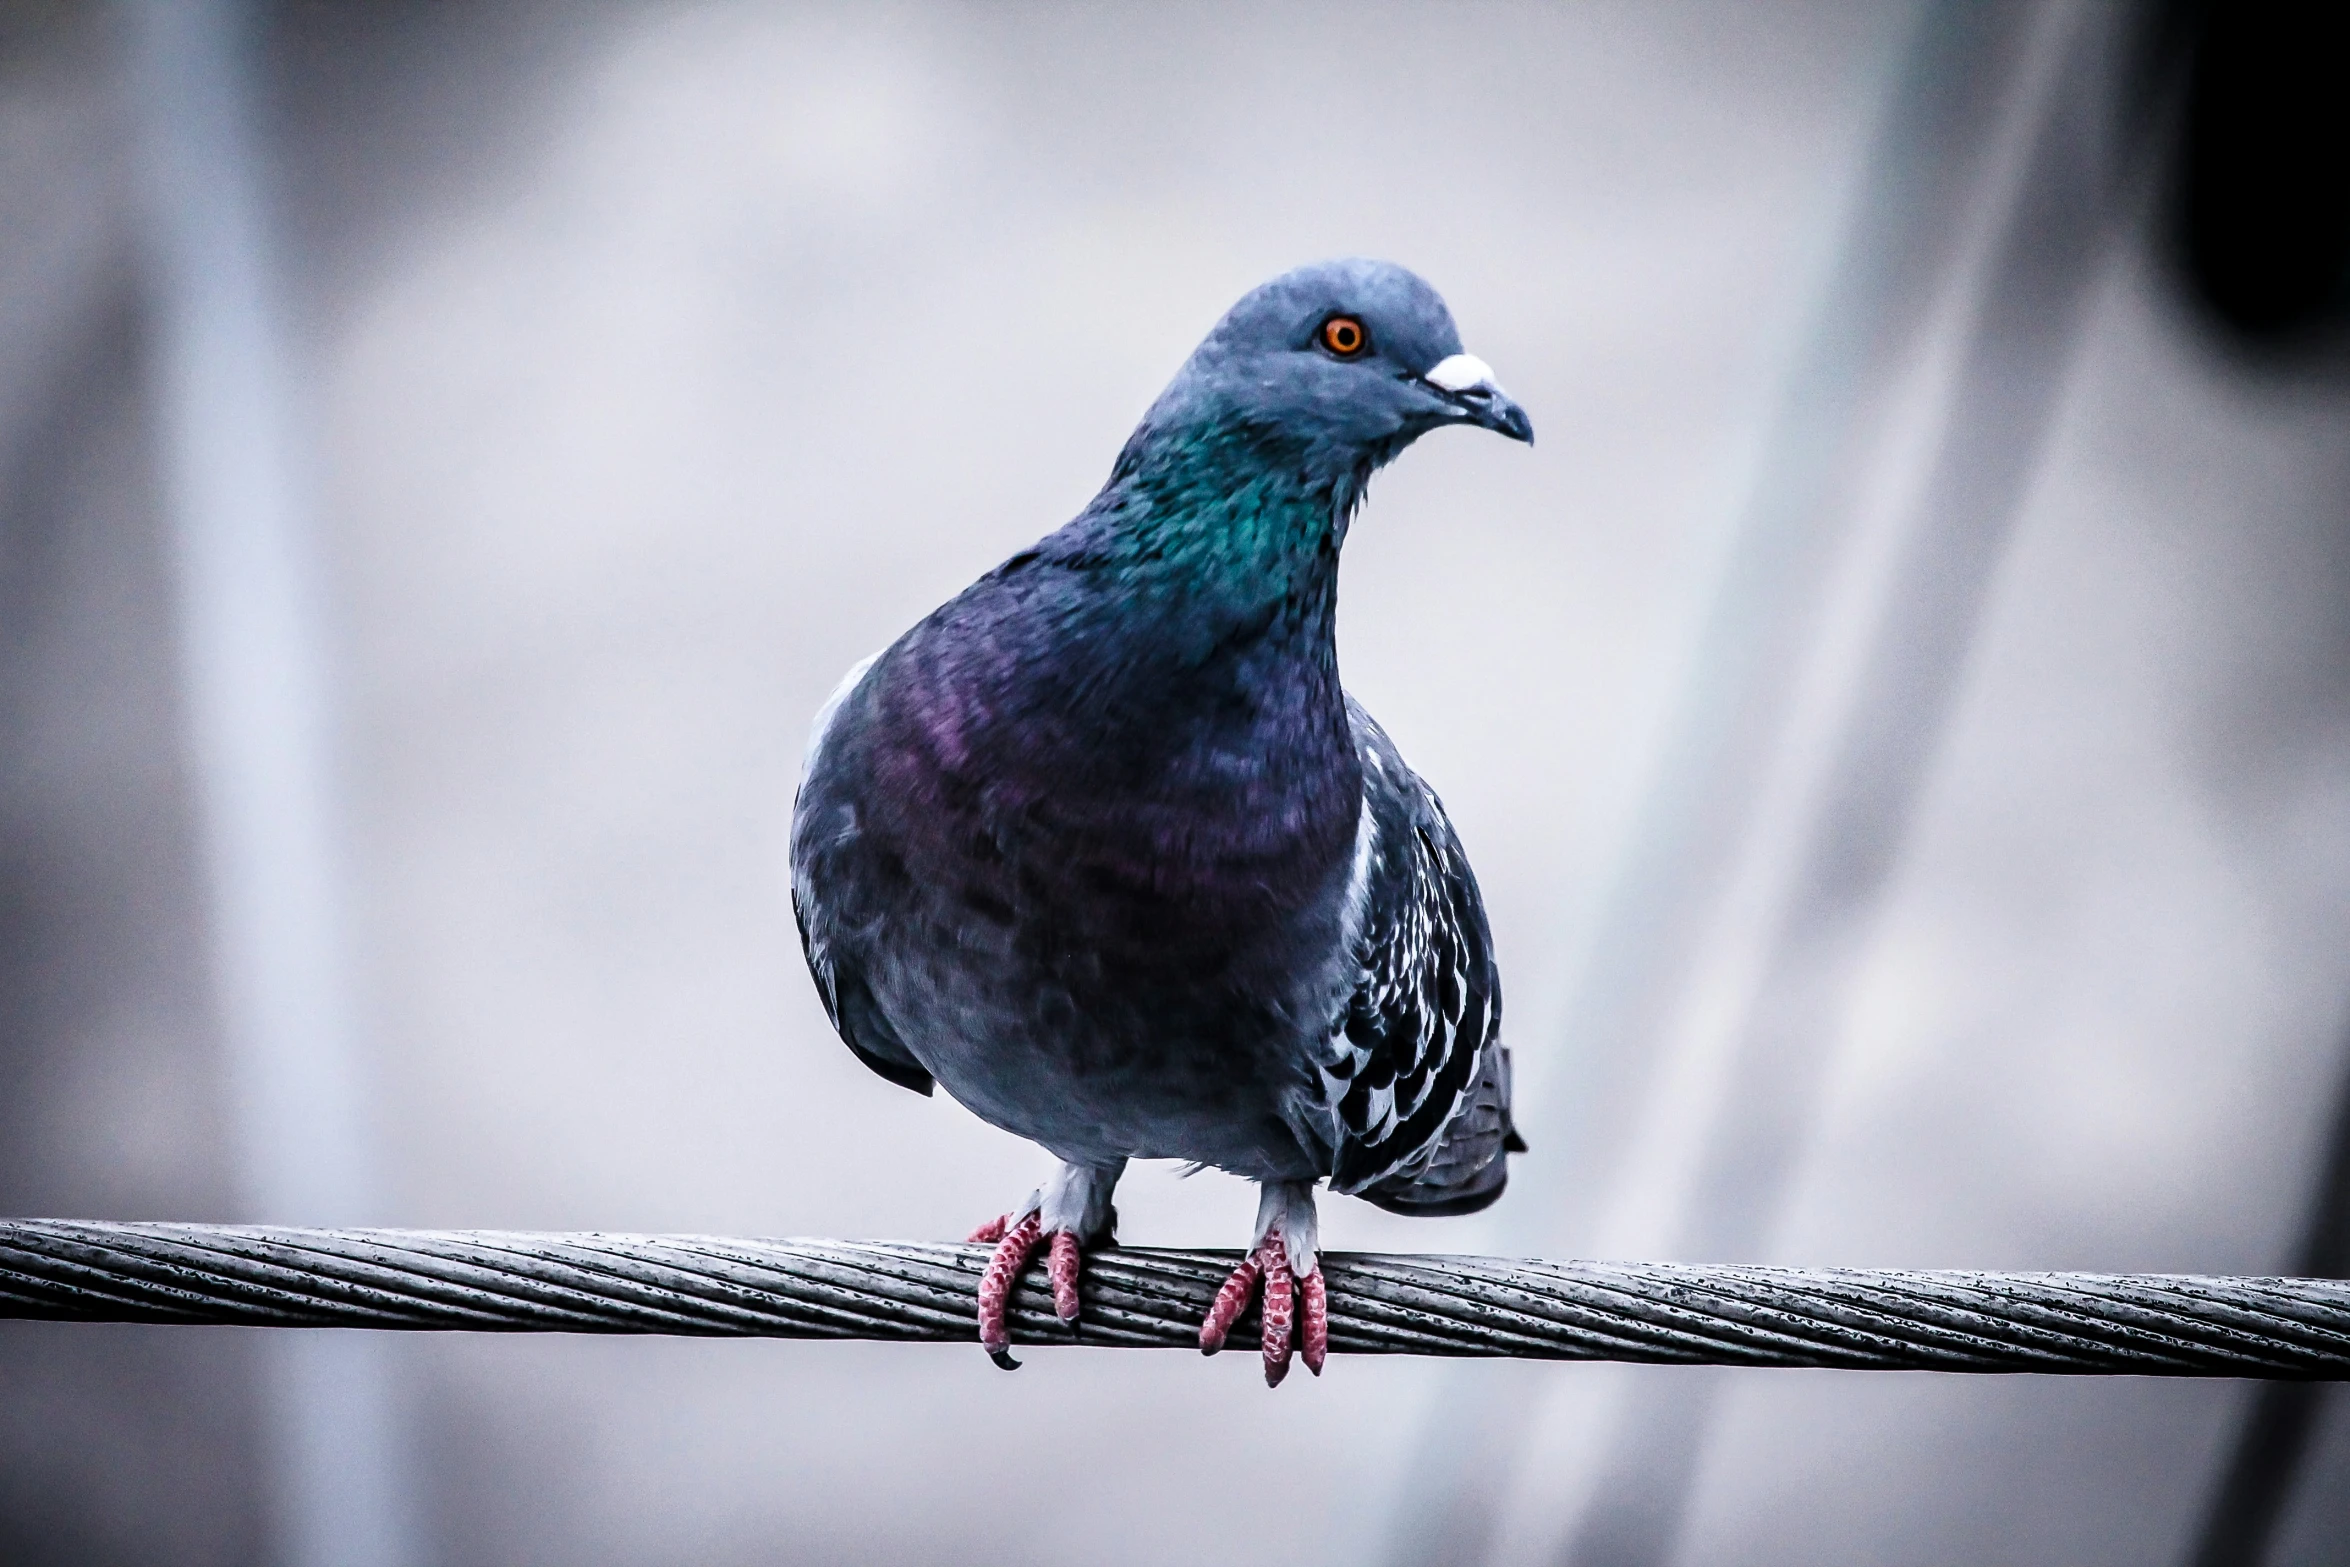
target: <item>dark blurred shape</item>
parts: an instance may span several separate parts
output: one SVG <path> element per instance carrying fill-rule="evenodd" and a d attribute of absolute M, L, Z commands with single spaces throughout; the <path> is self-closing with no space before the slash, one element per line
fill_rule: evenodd
<path fill-rule="evenodd" d="M 2270 1383 L 2261 1385 L 2250 1398 L 2192 1559 L 2192 1567 L 2256 1567 L 2267 1560 L 2315 1437 L 2330 1387 L 2322 1383 Z M 2333 1278 L 2350 1277 L 2350 1077 L 2345 1077 L 2319 1167 L 2318 1187 L 2304 1234 L 2290 1265 L 2299 1276 Z"/>
<path fill-rule="evenodd" d="M 2173 175 L 2174 236 L 2183 282 L 2198 305 L 2249 346 L 2270 352 L 2338 340 L 2350 309 L 2350 30 L 2337 8 L 2288 0 L 2252 0 L 2246 4 L 2181 6 L 2169 40 L 2184 53 L 2185 94 Z M 2275 1384 L 2259 1387 L 2247 1404 L 2191 1558 L 2194 1567 L 2251 1567 L 2268 1559 L 2318 1430 L 2328 1390 L 2322 1385 Z M 2350 1274 L 2350 1081 L 2344 1082 L 2324 1153 L 2306 1230 L 2290 1266 L 2295 1273 L 2328 1278 Z"/>
<path fill-rule="evenodd" d="M 2176 242 L 2188 287 L 2200 304 L 2232 331 L 2261 347 L 2284 346 L 2338 329 L 2350 311 L 2350 24 L 2338 8 L 2299 0 L 2251 0 L 2235 4 L 2188 6 L 2170 36 L 2188 53 L 2175 189 Z"/>

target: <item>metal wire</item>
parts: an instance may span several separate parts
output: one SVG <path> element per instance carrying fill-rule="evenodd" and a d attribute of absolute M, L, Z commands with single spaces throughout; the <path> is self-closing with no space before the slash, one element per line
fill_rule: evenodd
<path fill-rule="evenodd" d="M 1333 1351 L 1855 1369 L 2334 1379 L 2350 1376 L 2350 1281 L 2292 1278 L 1785 1268 L 1733 1265 L 1516 1261 L 1478 1257 L 1325 1253 Z M 0 1317 L 92 1321 L 937 1341 L 975 1341 L 975 1290 L 988 1248 L 964 1245 L 584 1233 L 388 1230 L 0 1220 Z M 1097 1345 L 1196 1347 L 1199 1321 L 1238 1253 L 1108 1248 L 1087 1257 L 1081 1341 Z M 1028 1343 L 1067 1342 L 1038 1269 L 1011 1302 L 1015 1338 Z M 1231 1338 L 1236 1347 L 1254 1342 L 1253 1316 Z"/>

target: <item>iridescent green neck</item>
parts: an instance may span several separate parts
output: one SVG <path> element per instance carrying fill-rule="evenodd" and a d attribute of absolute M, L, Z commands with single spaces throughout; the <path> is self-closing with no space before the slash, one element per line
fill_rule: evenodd
<path fill-rule="evenodd" d="M 1316 479 L 1306 453 L 1251 429 L 1226 426 L 1183 432 L 1156 431 L 1130 446 L 1094 508 L 1090 544 L 1105 567 L 1135 580 L 1156 579 L 1235 604 L 1293 597 L 1303 589 L 1331 588 L 1354 485 Z"/>

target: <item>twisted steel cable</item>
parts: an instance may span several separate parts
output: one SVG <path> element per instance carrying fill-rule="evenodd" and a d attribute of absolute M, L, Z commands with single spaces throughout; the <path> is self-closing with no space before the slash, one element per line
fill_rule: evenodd
<path fill-rule="evenodd" d="M 2350 1281 L 2293 1278 L 1793 1268 L 1326 1253 L 1333 1351 L 1760 1366 L 2324 1379 L 2350 1377 Z M 583 1233 L 354 1229 L 23 1220 L 0 1222 L 0 1317 L 93 1321 L 942 1341 L 975 1341 L 975 1288 L 989 1248 L 966 1245 Z M 1236 1252 L 1108 1248 L 1087 1258 L 1083 1343 L 1196 1348 L 1199 1323 Z M 1040 1276 L 1012 1300 L 1014 1337 L 1030 1344 L 1068 1341 Z M 1236 1347 L 1253 1342 L 1253 1317 L 1231 1336 Z"/>

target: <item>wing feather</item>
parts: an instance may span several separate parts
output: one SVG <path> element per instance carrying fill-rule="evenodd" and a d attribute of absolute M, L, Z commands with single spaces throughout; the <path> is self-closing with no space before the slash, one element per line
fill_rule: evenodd
<path fill-rule="evenodd" d="M 1438 798 L 1409 768 L 1367 712 L 1349 702 L 1364 767 L 1369 863 L 1357 873 L 1361 893 L 1352 948 L 1360 971 L 1321 1068 L 1322 1091 L 1335 1134 L 1332 1186 L 1402 1212 L 1471 1212 L 1497 1197 L 1506 1178 L 1506 1153 L 1519 1146 L 1510 1122 L 1507 1052 L 1501 1044 L 1498 977 L 1482 900 L 1464 853 Z"/>

